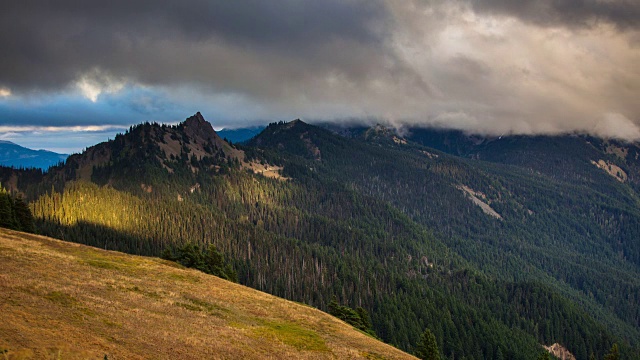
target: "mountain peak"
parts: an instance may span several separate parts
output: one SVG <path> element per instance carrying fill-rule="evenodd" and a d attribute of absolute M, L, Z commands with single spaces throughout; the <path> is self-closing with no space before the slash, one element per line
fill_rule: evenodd
<path fill-rule="evenodd" d="M 370 131 L 374 132 L 378 134 L 387 135 L 396 133 L 393 130 L 393 129 L 387 127 L 379 123 L 374 126 L 370 128 Z"/>
<path fill-rule="evenodd" d="M 194 139 L 201 138 L 207 141 L 221 145 L 222 141 L 217 134 L 210 123 L 206 121 L 200 112 L 197 112 L 196 114 L 188 118 L 181 124 L 185 132 L 189 137 Z"/>
<path fill-rule="evenodd" d="M 309 124 L 308 124 L 303 121 L 299 119 L 296 119 L 289 122 L 285 123 L 284 124 L 284 129 L 301 129 L 309 127 Z"/>
<path fill-rule="evenodd" d="M 219 170 L 221 165 L 227 166 L 231 159 L 244 160 L 244 152 L 234 148 L 218 136 L 210 123 L 199 112 L 174 126 L 145 123 L 134 126 L 124 134 L 118 135 L 116 139 L 92 146 L 82 153 L 69 158 L 70 167 L 76 170 L 68 172 L 70 180 L 91 180 L 100 184 L 119 182 L 130 187 L 132 183 L 140 181 L 133 187 L 137 189 L 140 184 L 153 184 L 164 176 L 172 174 L 178 169 L 188 169 L 194 174 L 202 170 Z M 148 168 L 161 168 L 167 171 L 153 175 L 143 169 Z"/>
<path fill-rule="evenodd" d="M 284 122 L 272 123 L 259 134 L 247 143 L 251 146 L 273 148 L 311 159 L 321 161 L 324 152 L 337 146 L 344 146 L 345 139 L 339 135 L 318 126 L 306 123 L 299 119 L 288 122 Z"/>
<path fill-rule="evenodd" d="M 189 125 L 193 125 L 208 124 L 208 123 L 204 118 L 200 112 L 197 112 L 195 115 L 191 116 L 184 121 L 185 126 Z"/>

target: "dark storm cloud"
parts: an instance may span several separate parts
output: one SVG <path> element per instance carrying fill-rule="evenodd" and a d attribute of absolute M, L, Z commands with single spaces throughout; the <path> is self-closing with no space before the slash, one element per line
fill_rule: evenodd
<path fill-rule="evenodd" d="M 242 81 L 230 79 L 229 68 L 233 65 L 246 66 L 248 75 L 265 72 L 257 67 L 283 72 L 288 68 L 292 77 L 300 70 L 299 61 L 305 61 L 305 68 L 335 69 L 359 77 L 357 64 L 384 39 L 385 8 L 381 1 L 355 0 L 305 1 L 293 0 L 261 1 L 196 0 L 180 1 L 78 1 L 7 1 L 0 13 L 0 84 L 15 90 L 49 89 L 63 87 L 85 73 L 97 69 L 109 75 L 151 83 L 192 82 L 219 82 L 222 88 L 233 85 L 244 91 Z M 327 50 L 337 52 L 342 49 L 352 49 L 346 54 L 327 54 Z M 274 64 L 255 64 L 256 57 Z M 284 64 L 281 59 L 285 54 L 289 62 Z"/>
<path fill-rule="evenodd" d="M 634 0 L 539 0 L 531 1 L 509 0 L 469 0 L 474 9 L 483 12 L 506 14 L 518 17 L 522 20 L 540 25 L 578 27 L 591 26 L 600 22 L 612 24 L 621 29 L 640 29 L 640 1 Z"/>
<path fill-rule="evenodd" d="M 399 125 L 420 123 L 489 134 L 582 132 L 634 140 L 640 139 L 640 45 L 640 3 L 636 0 L 549 0 L 527 1 L 501 0 L 202 0 L 168 1 L 15 0 L 0 6 L 0 126 L 19 131 L 20 126 L 123 126 L 145 120 L 177 122 L 200 110 L 214 125 L 232 127 L 264 120 L 313 119 L 370 119 Z"/>

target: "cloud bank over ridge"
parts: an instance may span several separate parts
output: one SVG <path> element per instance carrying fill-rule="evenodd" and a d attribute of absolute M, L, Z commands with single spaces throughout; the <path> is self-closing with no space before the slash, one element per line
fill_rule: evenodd
<path fill-rule="evenodd" d="M 221 127 L 300 117 L 321 120 L 366 119 L 401 124 L 425 124 L 490 134 L 516 133 L 520 134 L 582 132 L 631 140 L 640 138 L 640 2 L 627 0 L 541 0 L 522 3 L 508 0 L 386 0 L 335 0 L 321 1 L 283 0 L 242 2 L 190 0 L 177 3 L 165 0 L 132 2 L 116 0 L 101 4 L 71 0 L 51 2 L 29 0 L 9 3 L 0 15 L 0 45 L 6 54 L 0 58 L 0 125 L 84 126 L 97 125 L 124 125 L 142 120 L 177 121 L 198 110 Z"/>

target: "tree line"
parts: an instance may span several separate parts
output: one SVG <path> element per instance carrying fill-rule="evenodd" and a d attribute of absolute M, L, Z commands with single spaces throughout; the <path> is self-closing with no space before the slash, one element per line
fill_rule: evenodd
<path fill-rule="evenodd" d="M 0 227 L 27 232 L 35 232 L 34 222 L 34 218 L 28 205 L 21 196 L 13 196 L 4 188 L 0 184 Z"/>

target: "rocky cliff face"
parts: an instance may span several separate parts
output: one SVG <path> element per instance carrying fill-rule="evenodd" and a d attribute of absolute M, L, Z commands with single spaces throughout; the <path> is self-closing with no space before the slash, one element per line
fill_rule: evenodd
<path fill-rule="evenodd" d="M 543 346 L 549 353 L 558 358 L 562 360 L 576 360 L 575 356 L 565 348 L 561 345 L 557 343 L 552 344 L 554 345 L 548 346 Z"/>

